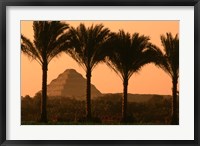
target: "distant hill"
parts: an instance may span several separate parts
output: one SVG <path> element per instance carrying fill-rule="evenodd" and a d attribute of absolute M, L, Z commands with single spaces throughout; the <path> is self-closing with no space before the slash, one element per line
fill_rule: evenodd
<path fill-rule="evenodd" d="M 172 98 L 173 97 L 169 95 L 165 95 L 149 94 L 130 94 L 129 92 L 128 97 L 128 102 L 134 102 L 138 103 L 147 102 L 151 100 L 155 100 L 168 99 Z M 113 100 L 120 101 L 121 101 L 121 98 L 123 94 L 121 93 L 109 93 L 105 94 L 102 94 L 104 95 L 98 98 L 100 99 L 102 99 L 102 98 L 113 101 Z M 98 99 L 97 97 L 96 99 L 98 100 Z"/>

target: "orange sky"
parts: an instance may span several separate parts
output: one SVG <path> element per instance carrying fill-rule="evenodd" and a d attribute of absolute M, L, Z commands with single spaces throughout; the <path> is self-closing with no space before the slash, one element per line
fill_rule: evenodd
<path fill-rule="evenodd" d="M 179 21 L 65 21 L 72 26 L 77 27 L 81 22 L 88 26 L 92 24 L 97 24 L 102 23 L 106 27 L 108 27 L 111 31 L 116 32 L 120 29 L 127 31 L 132 34 L 135 32 L 138 32 L 145 35 L 150 36 L 151 42 L 162 48 L 160 40 L 160 35 L 170 31 L 174 35 L 179 32 Z M 135 74 L 129 79 L 128 93 L 153 94 L 160 94 L 167 95 L 171 94 L 171 90 L 172 86 L 171 83 L 171 79 L 163 70 L 156 67 L 152 64 L 148 64 L 143 67 L 139 73 Z M 42 82 L 42 73 L 41 66 L 35 60 L 31 61 L 28 57 L 21 53 L 21 95 L 23 96 L 27 95 L 34 96 L 37 91 L 41 90 Z M 122 82 L 118 75 L 104 64 L 100 64 L 92 71 L 92 83 L 103 93 L 111 93 L 122 92 L 123 90 Z M 74 68 L 75 69 L 85 77 L 85 72 L 74 60 L 64 53 L 57 58 L 54 58 L 50 63 L 48 67 L 48 77 L 47 82 L 48 84 L 54 79 L 61 73 L 70 68 Z M 21 33 L 31 40 L 33 39 L 32 21 L 21 21 Z"/>

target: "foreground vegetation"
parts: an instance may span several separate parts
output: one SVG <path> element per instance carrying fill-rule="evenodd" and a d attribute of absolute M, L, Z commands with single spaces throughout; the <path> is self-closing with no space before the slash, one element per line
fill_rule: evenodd
<path fill-rule="evenodd" d="M 49 98 L 49 102 L 47 104 L 48 117 L 49 121 L 48 123 L 42 123 L 38 122 L 40 119 L 40 97 L 38 96 L 31 98 L 27 96 L 21 100 L 21 125 L 40 125 L 44 124 L 55 125 L 77 125 L 88 124 L 97 125 L 95 124 L 102 125 L 110 125 L 114 124 L 116 125 L 120 124 L 139 125 L 166 125 L 170 124 L 171 112 L 171 98 L 164 98 L 163 96 L 157 95 L 152 96 L 149 100 L 141 102 L 128 102 L 128 106 L 127 113 L 128 121 L 125 123 L 121 123 L 121 94 L 114 94 L 112 95 L 106 95 L 99 97 L 95 100 L 92 100 L 92 112 L 93 118 L 92 122 L 87 122 L 85 118 L 85 101 L 76 100 L 76 99 L 60 97 L 54 98 Z"/>

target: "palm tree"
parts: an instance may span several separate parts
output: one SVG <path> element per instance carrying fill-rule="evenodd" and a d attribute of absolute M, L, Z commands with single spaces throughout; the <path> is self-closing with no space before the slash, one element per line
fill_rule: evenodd
<path fill-rule="evenodd" d="M 132 36 L 128 33 L 126 33 L 122 30 L 120 30 L 115 36 L 113 39 L 113 44 L 111 48 L 112 50 L 108 56 L 106 61 L 107 65 L 115 71 L 119 76 L 122 80 L 123 84 L 123 88 L 122 107 L 122 122 L 126 122 L 127 120 L 127 101 L 128 85 L 128 81 L 132 75 L 133 73 L 137 73 L 144 65 L 153 62 L 157 63 L 156 62 L 155 56 L 160 53 L 159 49 L 153 47 L 149 41 L 149 37 L 143 35 L 139 35 L 139 33 L 134 33 Z"/>
<path fill-rule="evenodd" d="M 178 105 L 177 99 L 178 101 L 177 92 L 178 94 L 177 87 L 179 75 L 179 38 L 177 33 L 174 38 L 171 33 L 166 33 L 166 37 L 165 35 L 161 35 L 160 40 L 161 38 L 162 45 L 164 48 L 164 54 L 162 54 L 162 58 L 164 59 L 160 65 L 159 66 L 171 77 L 172 81 L 172 97 L 173 95 L 172 104 L 172 113 L 171 124 L 178 124 L 178 114 L 177 103 Z"/>
<path fill-rule="evenodd" d="M 21 48 L 22 52 L 32 59 L 36 60 L 41 66 L 42 68 L 42 89 L 41 110 L 41 114 L 40 121 L 43 122 L 47 122 L 47 111 L 46 107 L 47 101 L 47 77 L 48 65 L 50 61 L 61 53 L 61 51 L 67 48 L 68 42 L 66 38 L 65 31 L 69 28 L 68 24 L 63 23 L 59 21 L 34 21 L 33 24 L 34 35 L 34 39 L 32 43 L 28 38 L 27 38 L 23 35 L 21 35 Z"/>
<path fill-rule="evenodd" d="M 70 37 L 71 47 L 67 52 L 81 67 L 85 70 L 86 74 L 87 81 L 86 86 L 86 116 L 87 120 L 91 120 L 92 116 L 91 115 L 91 79 L 92 71 L 99 62 L 103 61 L 105 57 L 105 52 L 104 54 L 106 44 L 108 41 L 110 37 L 109 32 L 111 31 L 107 28 L 106 28 L 101 24 L 97 25 L 93 25 L 87 28 L 84 24 L 80 24 L 77 28 L 72 27 L 70 28 L 68 33 Z"/>

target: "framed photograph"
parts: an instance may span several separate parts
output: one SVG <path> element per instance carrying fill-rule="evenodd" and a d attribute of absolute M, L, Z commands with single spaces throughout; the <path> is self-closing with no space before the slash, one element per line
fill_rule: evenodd
<path fill-rule="evenodd" d="M 0 4 L 0 22 L 0 35 L 0 69 L 0 87 L 0 145 L 7 145 L 136 145 L 185 145 L 190 146 L 199 145 L 199 93 L 198 89 L 199 83 L 198 71 L 199 59 L 199 24 L 200 5 L 199 1 L 187 0 L 182 1 L 178 0 L 170 1 L 171 0 L 149 1 L 129 0 L 121 1 L 117 0 L 109 1 L 100 0 L 96 1 L 88 0 L 62 0 L 58 1 L 54 0 L 29 1 L 17 0 L 2 0 Z"/>

